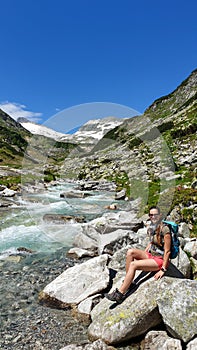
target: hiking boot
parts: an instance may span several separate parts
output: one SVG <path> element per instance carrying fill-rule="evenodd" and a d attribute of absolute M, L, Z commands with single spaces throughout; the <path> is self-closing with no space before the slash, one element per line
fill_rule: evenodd
<path fill-rule="evenodd" d="M 108 300 L 112 301 L 116 301 L 118 303 L 122 303 L 124 299 L 124 294 L 122 294 L 117 288 L 111 293 L 106 293 L 105 296 Z"/>

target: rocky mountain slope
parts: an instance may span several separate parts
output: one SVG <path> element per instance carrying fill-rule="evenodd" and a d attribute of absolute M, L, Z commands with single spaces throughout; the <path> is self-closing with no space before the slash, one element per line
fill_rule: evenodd
<path fill-rule="evenodd" d="M 111 118 L 89 122 L 73 135 L 69 135 L 69 140 L 64 136 L 60 142 L 44 136 L 34 135 L 34 136 L 2 111 L 0 113 L 1 165 L 16 168 L 21 167 L 24 150 L 31 164 L 29 172 L 31 172 L 32 180 L 37 178 L 39 172 L 48 174 L 48 180 L 58 178 L 72 178 L 85 181 L 90 180 L 109 180 L 116 183 L 117 191 L 124 189 L 129 200 L 140 197 L 142 201 L 142 208 L 158 203 L 165 212 L 177 205 L 184 207 L 184 211 L 180 209 L 182 215 L 195 227 L 196 217 L 196 180 L 197 140 L 196 136 L 197 126 L 197 69 L 171 93 L 154 101 L 151 106 L 147 108 L 143 115 L 126 119 L 116 120 Z M 27 172 L 27 167 L 21 170 Z"/>
<path fill-rule="evenodd" d="M 0 109 L 0 162 L 4 164 L 11 164 L 16 167 L 23 157 L 26 148 L 28 143 L 28 137 L 30 137 L 30 133 L 25 129 L 21 125 L 21 124 L 17 122 L 4 112 Z"/>
<path fill-rule="evenodd" d="M 197 129 L 197 70 L 194 70 L 188 78 L 177 87 L 172 93 L 157 100 L 148 108 L 142 116 L 138 116 L 126 120 L 119 126 L 108 132 L 96 145 L 90 152 L 80 154 L 76 163 L 76 154 L 74 163 L 72 153 L 64 165 L 62 171 L 67 175 L 71 176 L 71 173 L 80 180 L 90 180 L 106 179 L 116 182 L 118 191 L 125 187 L 128 198 L 142 197 L 142 207 L 158 203 L 166 213 L 175 206 L 182 204 L 182 207 L 188 203 L 194 206 L 186 208 L 184 214 L 193 224 L 196 220 L 196 216 L 193 212 L 197 198 L 196 183 L 197 143 L 196 133 Z"/>
<path fill-rule="evenodd" d="M 34 135 L 2 110 L 0 110 L 0 176 L 1 174 L 0 183 L 9 187 L 16 187 L 21 181 L 21 174 L 26 173 L 29 178 L 34 179 L 41 172 L 44 176 L 44 180 L 49 181 L 55 179 L 54 170 L 59 163 L 67 157 L 68 153 L 77 146 L 69 142 L 65 142 L 57 141 L 53 138 L 39 135 Z M 43 165 L 44 169 L 41 169 L 40 159 L 43 159 L 44 156 L 45 162 Z M 30 169 L 27 171 L 27 162 Z"/>

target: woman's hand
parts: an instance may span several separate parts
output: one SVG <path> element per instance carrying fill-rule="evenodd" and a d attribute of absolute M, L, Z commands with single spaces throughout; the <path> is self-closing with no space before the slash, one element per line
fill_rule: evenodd
<path fill-rule="evenodd" d="M 154 279 L 156 280 L 161 279 L 164 275 L 164 271 L 160 270 L 154 275 Z"/>

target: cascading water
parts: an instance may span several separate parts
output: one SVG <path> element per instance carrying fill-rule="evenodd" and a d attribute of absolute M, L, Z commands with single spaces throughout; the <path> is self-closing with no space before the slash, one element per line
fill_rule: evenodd
<path fill-rule="evenodd" d="M 42 219 L 45 214 L 58 214 L 79 216 L 83 216 L 87 222 L 101 215 L 106 211 L 105 206 L 110 204 L 114 199 L 114 192 L 105 192 L 91 191 L 89 196 L 82 198 L 61 198 L 59 193 L 72 191 L 76 185 L 69 183 L 50 187 L 40 193 L 27 194 L 25 198 L 19 197 L 18 202 L 13 202 L 13 205 L 3 210 L 1 214 L 0 249 L 0 259 L 4 258 L 6 254 L 9 255 L 15 252 L 18 247 L 24 247 L 40 253 L 52 252 L 56 250 L 60 247 L 70 247 L 74 236 L 79 230 L 80 224 L 70 222 L 61 224 L 57 224 L 53 222 L 47 222 Z"/>

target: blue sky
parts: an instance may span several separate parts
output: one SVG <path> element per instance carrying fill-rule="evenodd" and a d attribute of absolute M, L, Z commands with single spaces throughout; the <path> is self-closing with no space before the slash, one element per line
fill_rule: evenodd
<path fill-rule="evenodd" d="M 197 2 L 193 0 L 168 0 L 164 1 L 156 0 L 120 0 L 16 0 L 1 1 L 0 41 L 1 45 L 0 64 L 0 107 L 16 119 L 19 115 L 40 123 L 45 123 L 60 111 L 66 110 L 82 104 L 89 104 L 95 102 L 109 103 L 127 106 L 141 113 L 156 99 L 173 91 L 196 68 L 197 56 L 196 42 L 197 34 L 196 16 L 197 10 Z M 68 130 L 83 123 L 83 116 L 77 114 L 68 118 Z"/>

